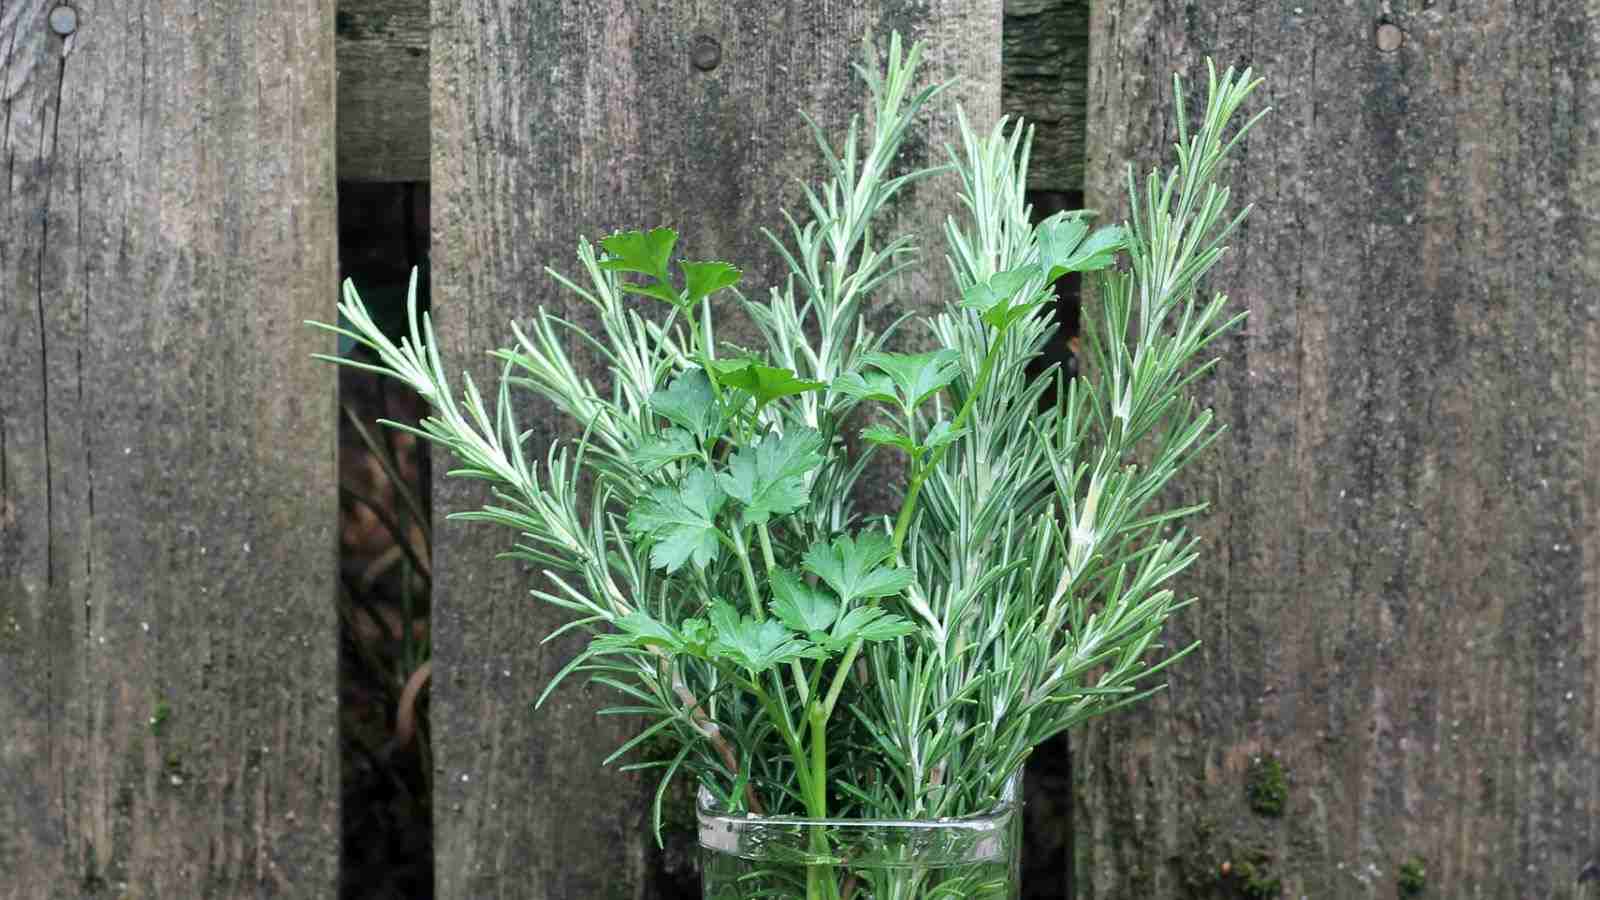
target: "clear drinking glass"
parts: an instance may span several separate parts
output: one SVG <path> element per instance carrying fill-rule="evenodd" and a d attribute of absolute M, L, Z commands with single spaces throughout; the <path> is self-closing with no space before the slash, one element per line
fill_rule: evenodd
<path fill-rule="evenodd" d="M 1013 781 L 1001 805 L 987 814 L 964 818 L 924 821 L 783 818 L 721 813 L 714 809 L 709 794 L 701 791 L 698 813 L 704 900 L 963 900 L 1017 900 L 1020 886 L 1021 813 Z"/>

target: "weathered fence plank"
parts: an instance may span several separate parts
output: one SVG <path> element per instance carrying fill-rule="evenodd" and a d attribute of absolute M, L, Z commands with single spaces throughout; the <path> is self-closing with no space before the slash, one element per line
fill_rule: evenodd
<path fill-rule="evenodd" d="M 338 164 L 341 179 L 368 181 L 425 181 L 429 179 L 428 35 L 428 0 L 339 0 L 336 22 L 338 71 Z M 1002 63 L 1004 111 L 1027 116 L 1038 127 L 1028 182 L 1033 189 L 1068 192 L 1080 191 L 1083 174 L 1083 131 L 1088 52 L 1088 0 L 1005 0 Z"/>
<path fill-rule="evenodd" d="M 330 313 L 335 272 L 332 2 L 193 6 L 157 0 L 128 3 L 27 1 L 0 5 L 0 412 L 0 858 L 0 894 L 9 897 L 332 896 L 338 845 L 334 610 L 333 375 L 307 355 L 332 345 L 299 324 Z"/>
<path fill-rule="evenodd" d="M 1357 897 L 1510 897 L 1569 897 L 1600 832 L 1600 490 L 1595 433 L 1600 426 L 1600 231 L 1593 209 L 1600 182 L 1600 3 L 1264 5 L 1227 0 L 1209 4 L 1097 3 L 1093 11 L 1088 174 L 1090 205 L 1122 210 L 1119 161 L 1133 156 L 1144 171 L 1176 137 L 1167 101 L 1172 70 L 1191 75 L 1191 110 L 1203 95 L 1202 54 L 1253 66 L 1271 80 L 1253 105 L 1276 109 L 1242 151 L 1235 197 L 1259 206 L 1213 281 L 1251 311 L 1246 332 L 1219 348 L 1224 363 L 1208 384 L 1221 419 L 1234 427 L 1192 485 L 1192 496 L 1211 500 L 1204 559 L 1184 581 L 1201 602 L 1184 615 L 1175 640 L 1203 639 L 1200 650 L 1174 670 L 1164 700 L 1095 727 L 1078 744 L 1078 897 L 1278 896 Z"/>
<path fill-rule="evenodd" d="M 446 348 L 459 354 L 508 342 L 509 322 L 546 303 L 583 315 L 542 271 L 544 264 L 572 271 L 578 235 L 597 237 L 619 228 L 675 225 L 689 258 L 728 258 L 746 267 L 746 284 L 757 290 L 776 274 L 775 257 L 757 231 L 800 198 L 793 179 L 820 171 L 812 141 L 794 112 L 803 108 L 833 128 L 861 109 L 865 92 L 850 71 L 866 29 L 885 39 L 891 28 L 928 41 L 927 77 L 964 79 L 956 92 L 975 121 L 989 123 L 998 115 L 1000 20 L 999 2 L 723 4 L 636 4 L 619 0 L 537 4 L 481 0 L 433 4 L 433 300 Z M 538 690 L 581 646 L 570 639 L 540 647 L 538 641 L 564 619 L 527 597 L 530 573 L 490 559 L 510 538 L 487 527 L 441 526 L 436 553 L 434 720 L 438 881 L 441 897 L 648 897 L 645 875 L 650 778 L 634 779 L 598 765 L 625 731 L 593 714 L 611 699 L 572 683 L 535 714 L 529 707 Z M 954 210 L 953 192 L 943 183 L 901 201 L 900 226 L 919 228 L 937 249 L 937 223 Z M 954 118 L 944 115 L 908 149 L 908 163 L 940 161 Z M 932 308 L 944 270 L 939 265 L 931 278 L 908 288 L 902 309 Z M 457 509 L 486 499 L 473 485 L 440 485 L 438 509 Z M 532 413 L 537 445 L 574 429 Z M 597 356 L 574 345 L 573 358 L 600 382 L 607 377 Z M 477 357 L 472 371 L 482 384 L 496 374 Z"/>
<path fill-rule="evenodd" d="M 336 13 L 337 101 L 337 156 L 339 179 L 361 181 L 426 181 L 429 176 L 430 123 L 428 78 L 429 26 L 429 0 L 338 0 Z"/>
<path fill-rule="evenodd" d="M 1003 38 L 1003 108 L 1008 115 L 1022 115 L 1036 126 L 1028 179 L 1029 189 L 1074 193 L 1082 190 L 1086 91 L 1087 84 L 1089 0 L 1005 0 Z"/>

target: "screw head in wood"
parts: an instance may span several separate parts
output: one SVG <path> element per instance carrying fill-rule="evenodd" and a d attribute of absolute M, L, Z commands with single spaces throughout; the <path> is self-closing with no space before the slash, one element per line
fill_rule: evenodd
<path fill-rule="evenodd" d="M 1388 53 L 1398 50 L 1404 42 L 1404 34 L 1399 27 L 1391 23 L 1382 23 L 1377 28 L 1375 34 L 1376 47 L 1382 52 Z"/>
<path fill-rule="evenodd" d="M 58 5 L 50 11 L 48 19 L 50 26 L 55 33 L 63 37 L 73 34 L 77 27 L 77 11 L 70 5 Z"/>
<path fill-rule="evenodd" d="M 720 44 L 713 36 L 701 34 L 693 38 L 690 47 L 690 57 L 692 65 L 700 71 L 710 71 L 716 68 L 720 63 L 722 53 Z"/>

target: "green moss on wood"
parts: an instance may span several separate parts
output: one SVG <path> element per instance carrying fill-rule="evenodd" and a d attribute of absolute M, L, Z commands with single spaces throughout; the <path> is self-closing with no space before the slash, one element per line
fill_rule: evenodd
<path fill-rule="evenodd" d="M 1250 808 L 1259 815 L 1277 818 L 1283 816 L 1288 796 L 1288 787 L 1284 768 L 1275 756 L 1256 757 L 1246 782 L 1246 794 Z"/>
<path fill-rule="evenodd" d="M 1239 865 L 1236 871 L 1236 876 L 1239 882 L 1240 893 L 1250 900 L 1267 900 L 1280 897 L 1282 892 L 1281 879 L 1264 865 L 1259 867 L 1248 861 Z"/>
<path fill-rule="evenodd" d="M 1268 900 L 1282 895 L 1282 880 L 1274 850 L 1266 843 L 1234 837 L 1218 837 L 1216 824 L 1204 817 L 1192 824 L 1192 838 L 1179 857 L 1173 860 L 1185 900 Z"/>
<path fill-rule="evenodd" d="M 151 733 L 157 737 L 162 736 L 167 721 L 171 714 L 170 706 L 163 700 L 157 700 L 148 722 Z"/>
<path fill-rule="evenodd" d="M 1418 897 L 1424 892 L 1426 885 L 1426 872 L 1425 861 L 1420 857 L 1415 856 L 1400 865 L 1397 882 L 1400 897 Z"/>

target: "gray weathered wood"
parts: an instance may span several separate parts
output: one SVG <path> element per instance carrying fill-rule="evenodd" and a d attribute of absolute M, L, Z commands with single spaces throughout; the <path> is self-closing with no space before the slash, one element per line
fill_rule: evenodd
<path fill-rule="evenodd" d="M 430 132 L 428 77 L 429 0 L 338 0 L 336 18 L 338 175 L 341 180 L 374 181 L 424 181 L 428 179 Z"/>
<path fill-rule="evenodd" d="M 1085 110 L 1089 45 L 1088 38 L 1089 0 L 1006 0 L 1004 7 L 1003 79 L 1002 102 L 1006 114 L 1024 116 L 1036 126 L 1028 180 L 1029 189 L 1071 193 L 1082 190 Z"/>
<path fill-rule="evenodd" d="M 426 181 L 429 177 L 428 41 L 428 0 L 340 0 L 337 14 L 338 108 L 338 162 L 340 179 L 371 181 Z M 1080 190 L 1083 176 L 1083 132 L 1088 53 L 1088 0 L 1008 0 L 1004 4 L 1002 68 L 1002 100 L 1006 114 L 1026 116 L 1037 128 L 1030 172 L 1030 188 L 1069 192 Z"/>
<path fill-rule="evenodd" d="M 1200 526 L 1206 554 L 1182 585 L 1200 596 L 1171 637 L 1205 643 L 1175 670 L 1161 701 L 1093 727 L 1074 748 L 1078 764 L 1078 897 L 1245 896 L 1247 863 L 1261 888 L 1280 878 L 1284 896 L 1397 898 L 1402 864 L 1424 861 L 1426 897 L 1574 897 L 1574 879 L 1600 837 L 1600 443 L 1600 232 L 1593 209 L 1600 182 L 1600 3 L 1263 5 L 1227 0 L 1208 4 L 1096 3 L 1090 81 L 1089 204 L 1123 210 L 1117 180 L 1128 157 L 1145 170 L 1174 140 L 1167 87 L 1174 68 L 1202 79 L 1201 55 L 1252 65 L 1270 81 L 1251 106 L 1276 110 L 1240 153 L 1236 198 L 1259 206 L 1211 282 L 1251 311 L 1246 333 L 1224 343 L 1209 398 L 1232 431 L 1185 491 L 1215 504 Z M 1281 817 L 1254 811 L 1248 787 L 1261 784 L 1258 760 L 1279 760 L 1288 778 Z"/>
<path fill-rule="evenodd" d="M 803 108 L 834 129 L 862 108 L 865 91 L 849 71 L 866 28 L 883 38 L 893 28 L 928 41 L 927 77 L 964 79 L 954 94 L 984 128 L 999 114 L 1000 3 L 941 0 L 909 8 L 896 4 L 637 4 L 615 0 L 527 5 L 499 0 L 441 2 L 433 4 L 433 299 L 443 341 L 458 360 L 509 341 L 509 321 L 545 304 L 581 313 L 541 270 L 547 263 L 571 272 L 578 235 L 597 237 L 616 229 L 672 224 L 689 258 L 727 258 L 747 267 L 745 284 L 756 290 L 776 274 L 775 256 L 756 231 L 800 199 L 793 179 L 818 172 L 816 151 L 795 110 Z M 598 765 L 630 724 L 597 721 L 594 711 L 612 699 L 572 683 L 535 714 L 530 701 L 582 644 L 570 639 L 539 647 L 538 640 L 564 619 L 527 596 L 530 574 L 491 559 L 512 537 L 489 527 L 441 526 L 436 551 L 434 729 L 437 764 L 435 817 L 440 897 L 644 897 L 651 776 L 629 777 Z M 937 223 L 954 210 L 952 190 L 942 182 L 900 200 L 897 226 L 916 228 L 938 247 Z M 954 118 L 948 107 L 907 149 L 907 163 L 938 162 Z M 938 298 L 944 267 L 934 266 L 933 277 L 904 287 L 902 310 L 929 309 Z M 438 509 L 458 509 L 486 499 L 474 485 L 441 485 Z M 709 72 L 690 65 L 691 42 L 700 35 L 720 42 L 720 63 Z M 574 429 L 530 413 L 539 445 Z M 574 359 L 602 382 L 607 377 L 595 354 L 574 345 Z M 475 357 L 473 372 L 481 385 L 495 372 Z"/>
<path fill-rule="evenodd" d="M 75 2 L 77 31 L 65 40 L 51 29 L 49 0 L 0 4 L 0 414 L 0 894 L 9 897 L 332 896 L 336 889 L 338 762 L 335 707 L 333 374 L 307 355 L 333 345 L 299 324 L 304 317 L 328 317 L 335 280 L 332 2 L 205 6 L 163 2 Z"/>

